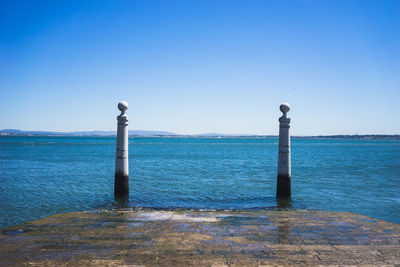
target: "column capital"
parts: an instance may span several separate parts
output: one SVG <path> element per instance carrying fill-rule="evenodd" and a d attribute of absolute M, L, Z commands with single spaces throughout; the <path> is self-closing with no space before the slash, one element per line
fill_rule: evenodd
<path fill-rule="evenodd" d="M 129 117 L 125 114 L 120 114 L 122 115 L 117 116 L 117 119 L 119 123 L 124 123 L 129 121 Z"/>
<path fill-rule="evenodd" d="M 285 116 L 286 114 L 283 115 L 283 116 L 279 118 L 280 125 L 282 126 L 286 125 L 289 126 L 291 119 Z"/>

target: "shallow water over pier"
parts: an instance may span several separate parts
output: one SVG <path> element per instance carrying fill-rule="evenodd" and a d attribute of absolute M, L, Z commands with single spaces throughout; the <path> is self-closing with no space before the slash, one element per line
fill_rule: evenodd
<path fill-rule="evenodd" d="M 57 266 L 61 265 L 76 266 L 214 266 L 345 266 L 363 266 L 367 264 L 374 266 L 397 266 L 400 262 L 400 225 L 374 219 L 361 215 L 346 212 L 290 211 L 170 211 L 120 211 L 86 212 L 59 214 L 0 231 L 0 266 Z"/>

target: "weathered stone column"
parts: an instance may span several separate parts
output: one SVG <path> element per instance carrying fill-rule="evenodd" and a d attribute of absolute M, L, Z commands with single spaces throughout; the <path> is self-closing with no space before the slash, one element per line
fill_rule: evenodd
<path fill-rule="evenodd" d="M 117 118 L 118 122 L 117 131 L 116 154 L 115 174 L 114 195 L 116 197 L 125 197 L 129 196 L 129 182 L 128 153 L 128 116 L 124 113 L 128 108 L 128 103 L 124 101 L 120 101 L 118 105 L 118 109 L 122 112 Z"/>
<path fill-rule="evenodd" d="M 289 132 L 290 122 L 290 118 L 287 117 L 287 113 L 290 109 L 290 105 L 287 103 L 282 103 L 280 106 L 280 110 L 283 114 L 279 119 L 280 124 L 279 135 L 279 145 L 278 164 L 277 187 L 277 198 L 282 198 L 291 199 L 291 167 L 290 144 L 290 137 Z"/>

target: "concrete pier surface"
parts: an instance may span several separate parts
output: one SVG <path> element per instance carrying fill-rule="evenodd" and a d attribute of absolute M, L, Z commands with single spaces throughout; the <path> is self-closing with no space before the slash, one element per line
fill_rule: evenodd
<path fill-rule="evenodd" d="M 1 229 L 0 240 L 0 266 L 302 266 L 306 265 L 343 266 L 400 266 L 400 225 L 370 218 L 366 216 L 345 212 L 299 211 L 115 211 L 83 212 L 59 214 L 17 226 Z"/>

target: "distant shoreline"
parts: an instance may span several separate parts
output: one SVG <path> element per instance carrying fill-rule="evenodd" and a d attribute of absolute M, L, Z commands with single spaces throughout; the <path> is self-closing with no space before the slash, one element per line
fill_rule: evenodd
<path fill-rule="evenodd" d="M 243 138 L 266 139 L 275 139 L 279 137 L 276 135 L 257 135 L 223 134 L 213 133 L 201 134 L 187 135 L 172 133 L 173 132 L 154 131 L 134 130 L 129 132 L 129 137 L 158 137 L 181 138 Z M 117 134 L 113 131 L 109 131 L 65 132 L 32 131 L 25 131 L 10 129 L 6 129 L 4 130 L 0 130 L 0 136 L 55 136 L 64 137 L 68 136 L 85 137 L 111 137 Z M 400 134 L 389 135 L 383 134 L 372 134 L 360 135 L 354 134 L 356 135 L 328 135 L 306 136 L 291 136 L 295 139 L 364 139 L 362 140 L 371 139 L 400 140 Z"/>

